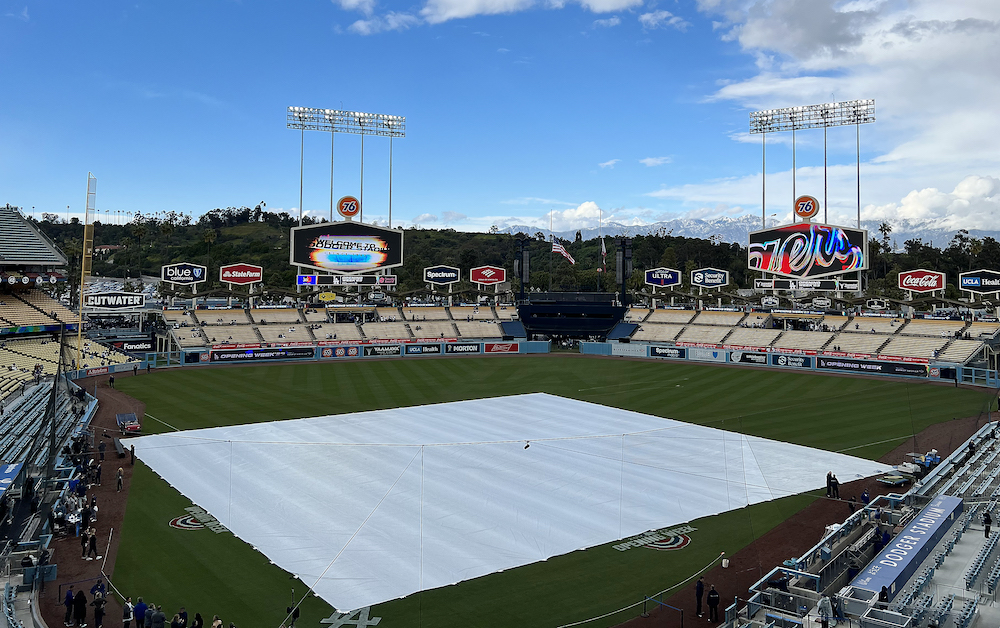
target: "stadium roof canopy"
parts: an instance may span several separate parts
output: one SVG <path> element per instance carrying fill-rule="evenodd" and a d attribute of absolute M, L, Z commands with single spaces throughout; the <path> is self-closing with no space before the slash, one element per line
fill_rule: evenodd
<path fill-rule="evenodd" d="M 67 259 L 59 249 L 20 213 L 14 206 L 0 207 L 0 265 L 35 266 L 67 266 Z"/>
<path fill-rule="evenodd" d="M 824 486 L 826 473 L 832 469 L 843 482 L 887 471 L 889 467 L 868 460 L 544 394 L 525 395 L 153 435 L 135 440 L 137 454 L 167 481 L 282 568 L 298 576 L 336 609 L 347 611 L 621 539 L 655 529 Z"/>

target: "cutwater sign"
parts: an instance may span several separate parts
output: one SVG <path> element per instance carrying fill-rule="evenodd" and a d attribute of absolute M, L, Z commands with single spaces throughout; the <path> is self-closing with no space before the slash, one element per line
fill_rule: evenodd
<path fill-rule="evenodd" d="M 656 268 L 645 271 L 645 284 L 664 287 L 678 285 L 681 283 L 681 274 L 678 270 L 667 268 Z"/>
<path fill-rule="evenodd" d="M 95 310 L 120 311 L 142 309 L 145 304 L 145 294 L 141 293 L 133 293 L 112 291 L 114 292 L 89 293 L 84 296 L 84 309 Z"/>
<path fill-rule="evenodd" d="M 459 268 L 452 267 L 441 265 L 430 267 L 424 268 L 424 282 L 439 285 L 447 285 L 459 282 L 461 273 Z"/>
<path fill-rule="evenodd" d="M 207 268 L 203 266 L 184 262 L 168 265 L 161 267 L 161 280 L 171 283 L 185 285 L 191 285 L 203 282 L 207 280 Z"/>
<path fill-rule="evenodd" d="M 729 284 L 729 271 L 712 268 L 705 268 L 691 271 L 691 285 L 707 288 L 718 288 Z"/>

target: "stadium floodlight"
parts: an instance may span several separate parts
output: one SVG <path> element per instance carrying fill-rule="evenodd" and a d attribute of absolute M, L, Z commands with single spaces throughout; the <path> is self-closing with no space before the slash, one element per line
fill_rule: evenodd
<path fill-rule="evenodd" d="M 389 173 L 389 227 L 391 227 L 392 146 L 392 139 L 405 137 L 405 116 L 352 111 L 289 106 L 286 112 L 286 128 L 300 131 L 300 214 L 299 225 L 302 225 L 302 198 L 304 155 L 304 130 L 331 132 L 331 174 L 330 219 L 333 219 L 334 145 L 336 132 L 361 135 L 361 219 L 363 219 L 364 204 L 363 199 L 364 165 L 364 135 L 371 135 L 390 138 Z"/>
<path fill-rule="evenodd" d="M 827 129 L 831 127 L 852 125 L 856 126 L 857 152 L 857 196 L 858 228 L 860 228 L 860 125 L 875 122 L 875 99 L 864 99 L 755 111 L 750 113 L 750 134 L 762 134 L 762 223 L 765 223 L 766 189 L 766 133 L 792 131 L 792 199 L 797 198 L 796 181 L 795 140 L 795 131 L 822 128 L 824 132 L 824 223 L 827 219 L 828 202 L 827 189 Z"/>

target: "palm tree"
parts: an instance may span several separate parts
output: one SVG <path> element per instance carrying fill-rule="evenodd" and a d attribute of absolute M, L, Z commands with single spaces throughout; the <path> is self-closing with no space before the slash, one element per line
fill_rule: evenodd
<path fill-rule="evenodd" d="M 209 229 L 204 233 L 203 240 L 207 245 L 207 266 L 206 281 L 211 275 L 211 245 L 217 239 L 217 235 L 214 229 Z"/>

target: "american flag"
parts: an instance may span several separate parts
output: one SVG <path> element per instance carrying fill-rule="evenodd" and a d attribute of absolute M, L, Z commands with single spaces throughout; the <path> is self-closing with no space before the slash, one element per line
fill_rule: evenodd
<path fill-rule="evenodd" d="M 565 248 L 565 247 L 560 244 L 556 242 L 552 242 L 552 251 L 560 254 L 566 258 L 570 263 L 575 265 L 575 260 Z"/>

